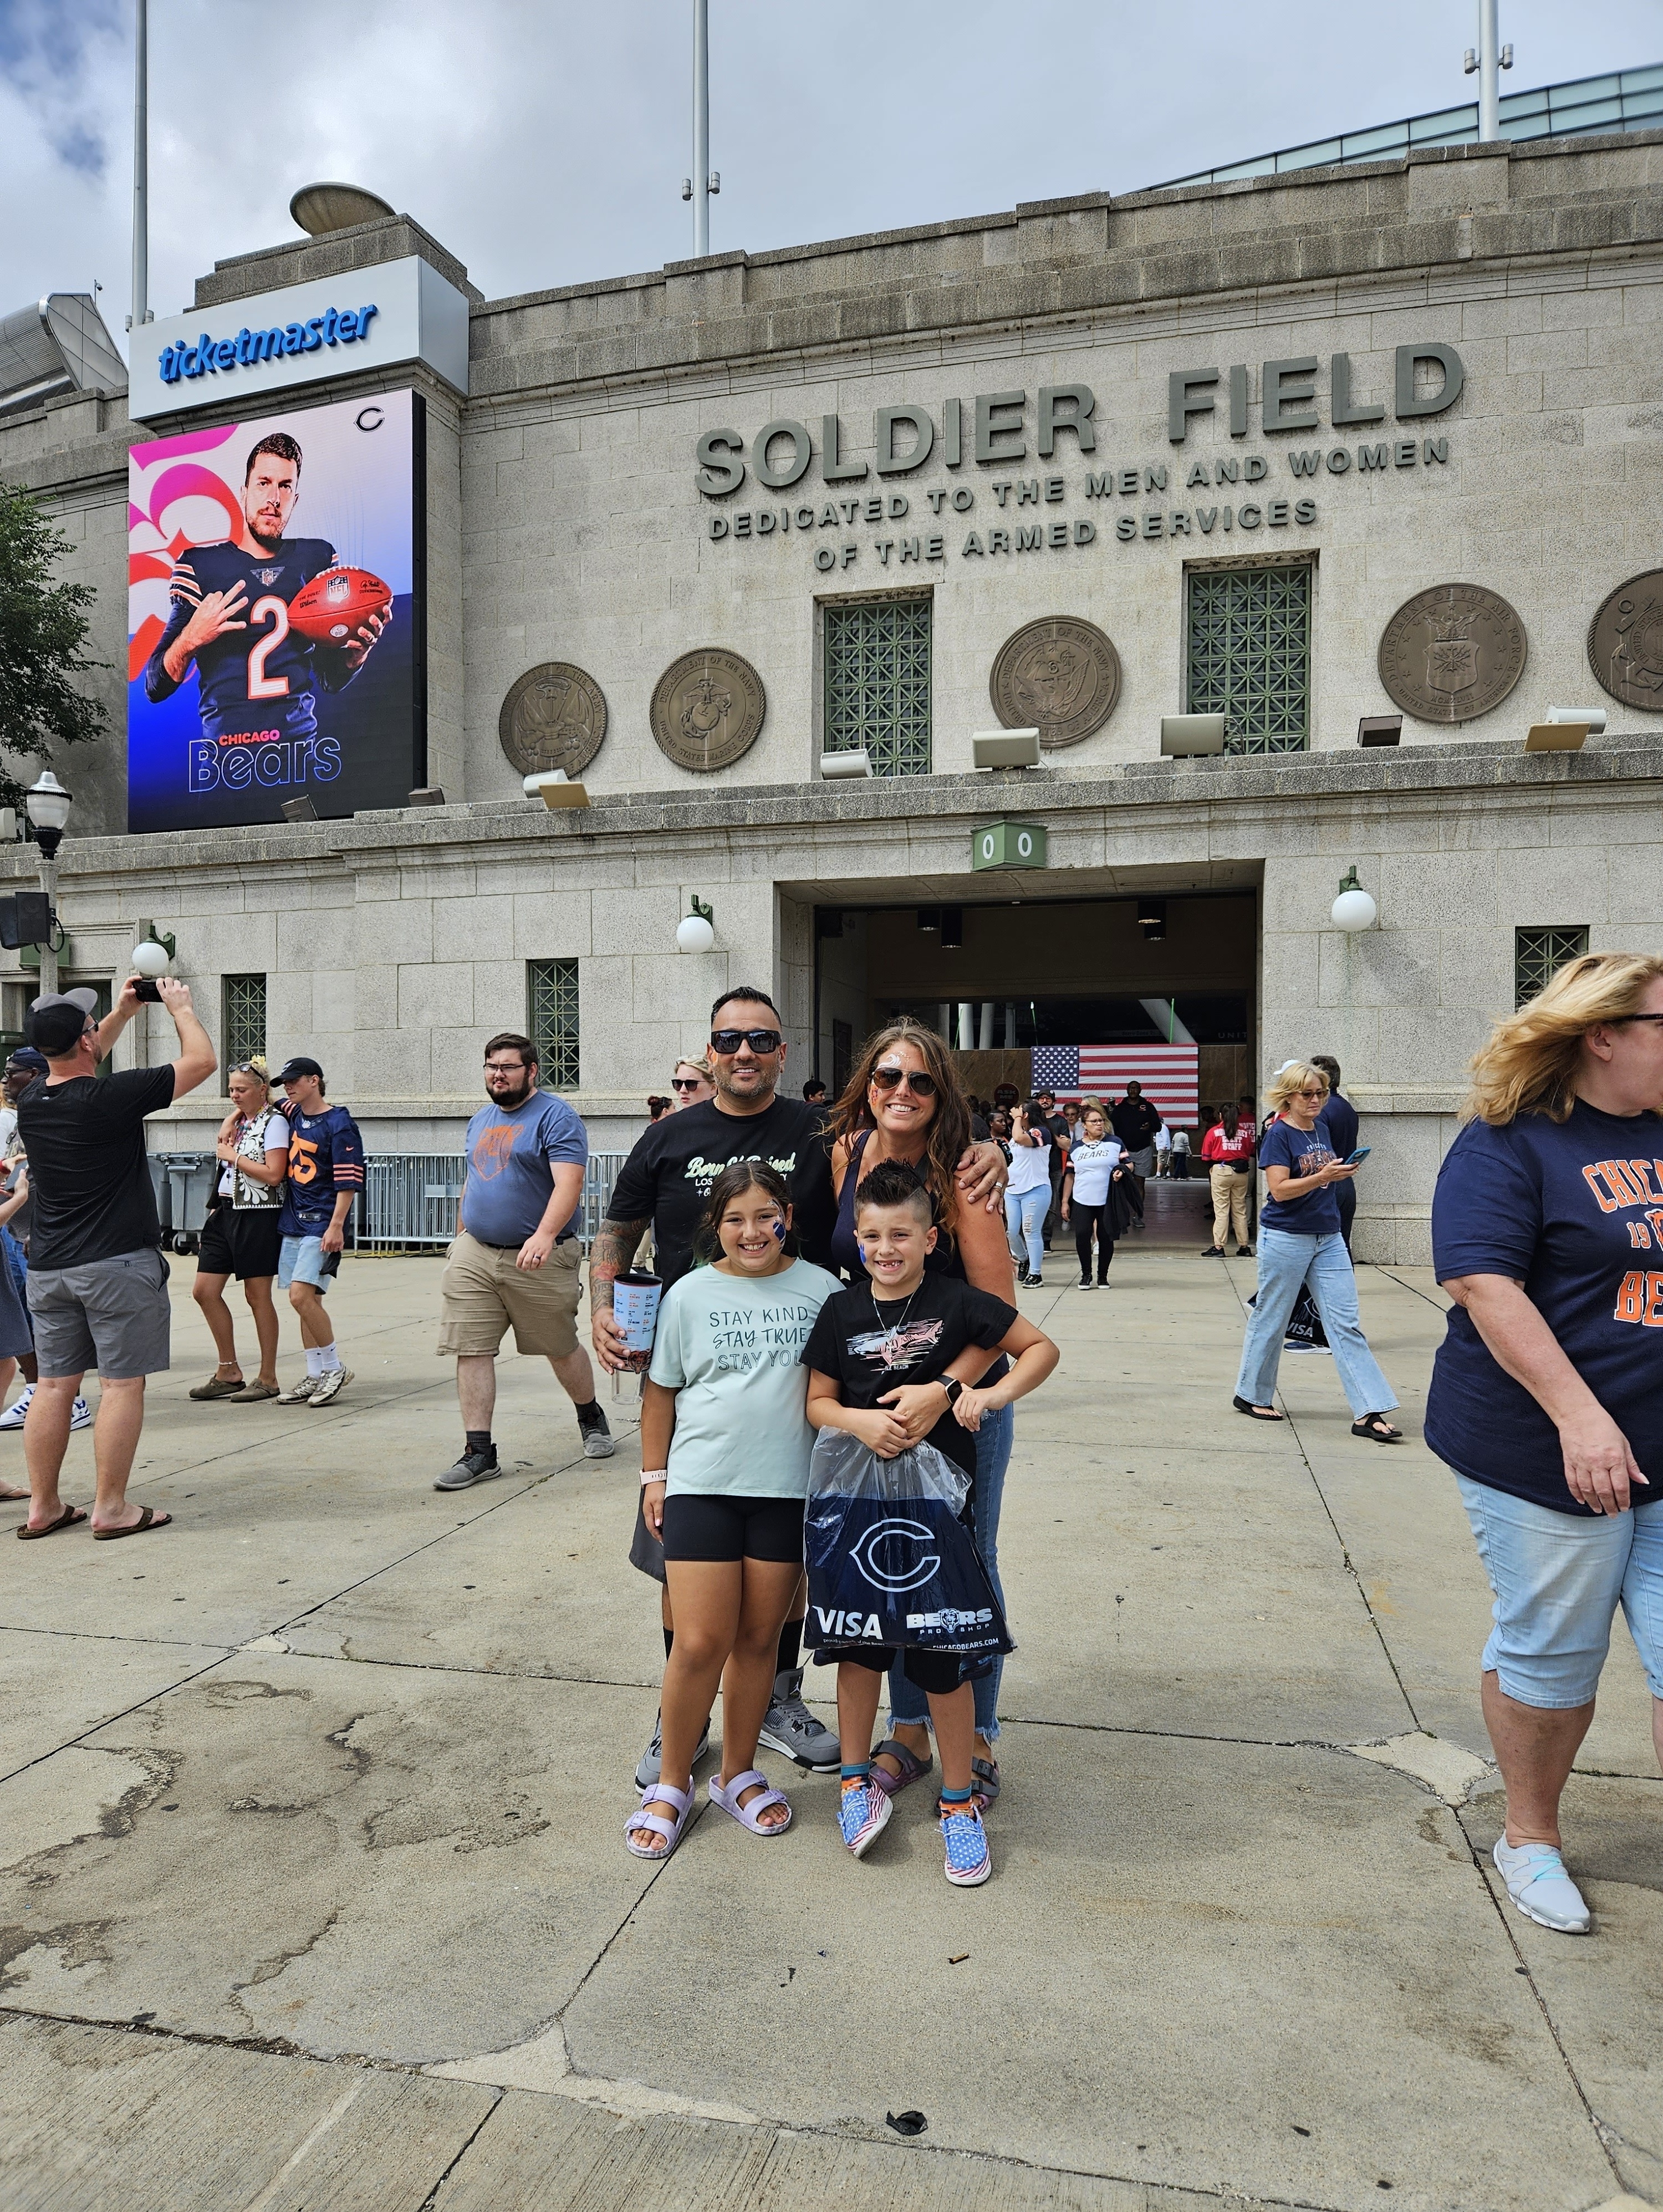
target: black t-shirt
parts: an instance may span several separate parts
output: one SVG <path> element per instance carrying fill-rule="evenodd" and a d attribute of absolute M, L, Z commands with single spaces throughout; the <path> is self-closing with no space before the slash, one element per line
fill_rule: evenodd
<path fill-rule="evenodd" d="M 1136 1099 L 1124 1098 L 1112 1109 L 1111 1122 L 1114 1133 L 1129 1152 L 1142 1150 L 1151 1145 L 1161 1125 L 1161 1115 L 1148 1099 L 1140 1097 Z"/>
<path fill-rule="evenodd" d="M 1001 1342 L 1018 1315 L 1012 1306 L 953 1277 L 928 1273 L 909 1299 L 877 1301 L 870 1282 L 854 1285 L 833 1296 L 821 1309 L 801 1357 L 802 1364 L 840 1382 L 843 1404 L 857 1409 L 871 1409 L 883 1395 L 898 1388 L 935 1381 L 968 1345 L 992 1350 Z M 976 1436 L 958 1423 L 950 1407 L 925 1439 L 974 1478 Z"/>
<path fill-rule="evenodd" d="M 37 1081 L 24 1094 L 18 1105 L 18 1130 L 27 1156 L 35 1204 L 30 1249 L 31 1266 L 42 1271 L 65 1268 L 159 1246 L 161 1236 L 144 1140 L 143 1119 L 173 1103 L 173 1068 L 167 1066 L 61 1082 Z"/>
<path fill-rule="evenodd" d="M 803 1257 L 829 1268 L 829 1245 L 835 1210 L 823 1108 L 777 1096 L 772 1104 L 760 1114 L 743 1117 L 721 1112 L 713 1100 L 664 1116 L 640 1136 L 622 1170 L 608 1206 L 608 1218 L 620 1222 L 650 1219 L 661 1275 L 666 1288 L 692 1267 L 694 1235 L 716 1177 L 733 1160 L 756 1158 L 775 1168 L 791 1188 L 796 1237 Z"/>

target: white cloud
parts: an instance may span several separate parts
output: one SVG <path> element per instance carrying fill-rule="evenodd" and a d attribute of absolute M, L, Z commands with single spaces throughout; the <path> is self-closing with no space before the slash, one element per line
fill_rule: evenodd
<path fill-rule="evenodd" d="M 1472 98 L 1459 62 L 1475 11 L 1449 0 L 1400 0 L 1387 32 L 1376 10 L 1254 12 L 1223 0 L 1138 10 L 1077 0 L 962 0 L 712 1 L 713 160 L 724 181 L 712 215 L 713 249 L 763 248 L 962 216 L 1077 191 L 1130 190 L 1185 171 Z M 293 236 L 286 204 L 298 185 L 325 175 L 364 183 L 408 211 L 456 252 L 491 296 L 650 268 L 690 252 L 691 223 L 678 184 L 689 165 L 689 0 L 628 0 L 605 9 L 561 0 L 377 0 L 350 13 L 331 0 L 152 0 L 151 306 L 161 313 L 188 305 L 194 277 L 221 258 Z M 0 1 L 0 307 L 102 277 L 107 319 L 118 333 L 127 307 L 130 180 L 130 9 L 125 0 Z M 1660 59 L 1655 0 L 1594 0 L 1572 12 L 1545 0 L 1508 0 L 1502 27 L 1520 56 L 1508 90 Z"/>

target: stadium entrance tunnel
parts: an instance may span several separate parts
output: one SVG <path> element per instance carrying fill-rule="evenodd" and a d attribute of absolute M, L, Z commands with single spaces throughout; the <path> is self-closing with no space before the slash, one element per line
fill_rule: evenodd
<path fill-rule="evenodd" d="M 1173 889 L 1154 876 L 1148 890 L 1096 896 L 1035 895 L 1031 878 L 989 880 L 986 872 L 970 879 L 926 879 L 903 904 L 893 884 L 831 904 L 822 885 L 811 898 L 816 1070 L 835 1097 L 846 1082 L 863 1039 L 882 1023 L 905 1013 L 938 1031 L 951 1047 L 967 1090 L 985 1101 L 1012 1085 L 1024 1100 L 1041 1084 L 1063 1098 L 1084 1092 L 1120 1097 L 1136 1077 L 1173 1127 L 1187 1127 L 1197 1148 L 1211 1110 L 1253 1090 L 1259 1000 L 1259 893 L 1254 883 Z"/>

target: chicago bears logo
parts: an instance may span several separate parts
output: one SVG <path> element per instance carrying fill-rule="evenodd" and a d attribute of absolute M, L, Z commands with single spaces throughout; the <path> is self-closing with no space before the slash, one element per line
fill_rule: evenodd
<path fill-rule="evenodd" d="M 911 1519 L 890 1516 L 871 1526 L 853 1547 L 850 1556 L 859 1572 L 872 1587 L 890 1596 L 920 1588 L 938 1572 L 941 1565 L 940 1553 L 926 1549 L 933 1541 L 933 1533 L 927 1524 Z"/>

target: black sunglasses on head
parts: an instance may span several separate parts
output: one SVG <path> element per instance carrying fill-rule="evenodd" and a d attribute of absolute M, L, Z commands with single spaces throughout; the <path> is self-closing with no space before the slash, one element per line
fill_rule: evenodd
<path fill-rule="evenodd" d="M 743 1044 L 748 1042 L 755 1054 L 768 1054 L 778 1051 L 783 1041 L 781 1032 L 774 1029 L 759 1028 L 748 1030 L 725 1029 L 713 1032 L 710 1040 L 711 1049 L 723 1056 L 731 1056 L 737 1053 Z"/>

